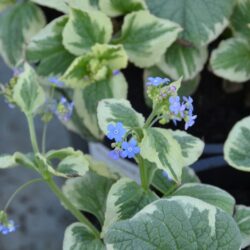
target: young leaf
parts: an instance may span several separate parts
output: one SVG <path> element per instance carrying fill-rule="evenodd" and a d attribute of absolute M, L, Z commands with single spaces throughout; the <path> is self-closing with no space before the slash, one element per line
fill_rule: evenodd
<path fill-rule="evenodd" d="M 116 43 L 122 43 L 127 53 L 129 58 L 133 63 L 139 67 L 148 67 L 153 65 L 159 61 L 161 57 L 169 46 L 175 41 L 179 33 L 182 29 L 178 24 L 162 19 L 156 17 L 152 15 L 146 11 L 139 11 L 128 14 L 125 18 L 122 29 L 121 37 L 114 41 Z"/>
<path fill-rule="evenodd" d="M 122 178 L 115 183 L 111 188 L 108 195 L 106 206 L 105 219 L 103 229 L 104 234 L 110 226 L 117 221 L 131 218 L 133 216 L 139 211 L 147 205 L 159 198 L 152 192 L 143 190 L 142 187 L 133 181 L 127 178 Z"/>
<path fill-rule="evenodd" d="M 233 214 L 233 212 L 235 204 L 235 200 L 230 194 L 223 190 L 217 187 L 205 184 L 197 183 L 189 183 L 183 185 L 175 191 L 172 195 L 173 196 L 188 196 L 202 200 L 223 210 L 231 215 Z"/>
<path fill-rule="evenodd" d="M 13 155 L 0 155 L 0 169 L 11 168 L 16 166 L 17 164 L 15 158 L 15 156 Z"/>
<path fill-rule="evenodd" d="M 66 3 L 65 4 L 65 0 L 31 0 L 31 1 L 36 3 L 37 4 L 50 8 L 55 9 L 59 11 L 64 13 L 68 13 L 69 11 L 69 9 Z"/>
<path fill-rule="evenodd" d="M 150 128 L 143 130 L 144 135 L 143 139 L 140 144 L 141 152 L 141 156 L 145 159 L 156 164 L 157 168 L 161 169 L 167 172 L 168 176 L 173 179 L 177 182 L 181 181 L 182 168 L 185 166 L 185 162 L 182 156 L 182 150 L 177 140 L 173 137 L 172 133 L 165 129 L 159 128 Z"/>
<path fill-rule="evenodd" d="M 27 54 L 27 59 L 31 62 L 39 62 L 39 65 L 36 67 L 38 74 L 47 76 L 52 75 L 59 75 L 63 74 L 72 62 L 74 60 L 75 56 L 69 53 L 64 47 L 62 43 L 62 32 L 67 21 L 68 20 L 68 16 L 62 16 L 54 20 L 43 29 L 35 36 L 32 39 L 28 47 Z"/>
<path fill-rule="evenodd" d="M 200 200 L 190 197 L 180 196 L 167 199 L 163 199 L 155 201 L 144 208 L 132 218 L 114 223 L 108 230 L 105 236 L 105 242 L 108 249 L 118 250 L 123 249 L 133 249 L 135 245 L 137 249 L 143 249 L 147 250 L 158 249 L 172 249 L 170 250 L 185 249 L 191 250 L 208 249 L 233 250 L 240 249 L 241 242 L 241 238 L 239 230 L 236 224 L 231 216 L 222 210 Z"/>
<path fill-rule="evenodd" d="M 96 216 L 96 217 L 102 225 L 104 221 L 104 215 L 106 207 L 105 205 L 108 193 L 111 187 L 115 180 L 98 175 L 90 170 L 82 177 L 67 180 L 63 188 L 63 192 L 76 208 L 80 210 L 85 211 L 91 213 Z"/>
<path fill-rule="evenodd" d="M 247 117 L 241 120 L 242 121 L 237 122 L 230 132 L 224 146 L 224 157 L 230 166 L 243 171 L 250 171 L 250 153 L 249 155 L 250 149 L 250 117 Z"/>
<path fill-rule="evenodd" d="M 73 148 L 69 147 L 65 148 L 64 148 L 57 150 L 51 150 L 46 153 L 46 157 L 48 160 L 59 159 L 61 160 L 75 153 L 75 150 Z"/>
<path fill-rule="evenodd" d="M 129 129 L 137 127 L 142 127 L 144 124 L 144 118 L 141 114 L 136 112 L 132 107 L 129 101 L 125 100 L 107 99 L 105 99 L 100 101 L 98 105 L 97 112 L 98 121 L 100 129 L 105 133 L 103 134 L 107 134 L 107 126 L 111 123 L 113 123 L 122 122 L 124 127 L 125 128 Z"/>
<path fill-rule="evenodd" d="M 250 39 L 250 26 L 249 28 L 250 20 L 250 0 L 238 0 L 232 16 L 231 17 L 231 27 L 235 35 L 244 36 L 245 38 Z"/>
<path fill-rule="evenodd" d="M 233 82 L 244 82 L 250 80 L 250 43 L 246 40 L 242 38 L 232 38 L 221 42 L 217 49 L 213 51 L 210 61 L 211 67 L 213 71 L 216 75 L 226 79 Z"/>
<path fill-rule="evenodd" d="M 205 143 L 198 138 L 191 135 L 184 131 L 178 130 L 172 131 L 174 130 L 169 130 L 169 131 L 172 135 L 174 139 L 176 139 L 179 144 L 180 145 L 182 154 L 184 161 L 185 166 L 189 166 L 196 162 L 201 155 L 204 149 Z"/>
<path fill-rule="evenodd" d="M 236 208 L 235 214 L 234 216 L 241 233 L 242 238 L 242 242 L 241 247 L 242 249 L 250 245 L 250 208 L 243 205 L 237 205 Z"/>
<path fill-rule="evenodd" d="M 112 24 L 110 19 L 106 15 L 99 11 L 83 11 L 76 9 L 71 9 L 68 23 L 67 23 L 63 32 L 63 43 L 67 50 L 69 50 L 72 54 L 77 55 L 82 55 L 87 52 L 90 51 L 91 47 L 97 43 L 103 44 L 108 43 L 111 38 L 112 30 Z"/>
<path fill-rule="evenodd" d="M 99 101 L 108 98 L 122 99 L 126 99 L 127 95 L 127 83 L 125 77 L 121 74 L 116 75 L 111 78 L 93 83 L 85 87 L 81 90 L 75 90 L 74 93 L 73 98 L 75 105 L 76 112 L 78 113 L 82 123 L 88 128 L 92 135 L 94 135 L 96 139 L 103 139 L 103 134 L 100 129 L 98 125 L 97 114 L 97 108 Z"/>
<path fill-rule="evenodd" d="M 76 58 L 65 73 L 61 79 L 70 87 L 75 88 L 82 88 L 89 84 L 94 82 L 103 80 L 108 78 L 112 76 L 114 70 L 118 70 L 121 69 L 126 68 L 127 64 L 127 56 L 124 49 L 122 45 L 112 45 L 100 44 L 96 44 L 92 47 L 90 52 L 82 56 Z"/>
<path fill-rule="evenodd" d="M 125 0 L 127 1 L 121 0 L 100 0 L 99 4 L 102 11 L 108 15 L 109 16 L 114 17 L 129 13 L 135 11 L 137 11 L 142 10 L 147 8 L 145 3 L 144 0 Z"/>
<path fill-rule="evenodd" d="M 98 0 L 66 0 L 66 1 L 71 8 L 87 11 L 92 10 L 97 10 L 98 8 Z"/>
<path fill-rule="evenodd" d="M 157 3 L 153 0 L 146 0 L 147 5 L 149 10 L 155 15 L 161 18 L 164 18 L 180 24 L 183 29 L 184 30 L 180 36 L 183 40 L 198 46 L 202 46 L 206 45 L 217 38 L 227 26 L 229 22 L 228 19 L 232 12 L 234 5 L 235 0 L 205 0 L 180 0 L 176 1 L 168 0 L 158 0 Z"/>
<path fill-rule="evenodd" d="M 106 249 L 103 243 L 100 239 L 97 239 L 95 235 L 90 231 L 88 227 L 81 223 L 77 222 L 72 224 L 66 228 L 64 237 L 63 246 L 63 250 L 104 250 Z"/>
<path fill-rule="evenodd" d="M 190 47 L 184 46 L 178 43 L 174 43 L 166 52 L 159 63 L 157 65 L 165 74 L 169 75 L 172 79 L 176 79 L 182 76 L 184 81 L 192 79 L 202 70 L 206 62 L 208 57 L 207 48 L 205 47 Z"/>
<path fill-rule="evenodd" d="M 16 85 L 14 87 L 13 96 L 15 101 L 24 113 L 27 115 L 35 114 L 35 113 L 40 106 L 44 104 L 46 97 L 45 98 L 45 93 L 41 86 L 39 85 L 39 81 L 37 76 L 33 68 L 27 64 L 25 64 L 24 67 L 24 72 L 19 75 Z"/>
<path fill-rule="evenodd" d="M 30 40 L 45 24 L 45 18 L 40 8 L 30 2 L 25 2 L 17 3 L 7 10 L 7 11 L 0 15 L 0 52 L 3 58 L 8 65 L 14 66 L 21 61 L 24 57 L 24 51 L 27 44 Z"/>

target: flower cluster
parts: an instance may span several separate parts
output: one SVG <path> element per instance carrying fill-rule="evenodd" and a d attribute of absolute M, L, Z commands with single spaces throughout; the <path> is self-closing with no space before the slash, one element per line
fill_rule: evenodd
<path fill-rule="evenodd" d="M 53 112 L 58 118 L 60 120 L 63 122 L 68 122 L 70 119 L 72 115 L 74 106 L 74 102 L 68 102 L 68 101 L 65 97 L 61 97 L 60 102 L 55 105 L 54 106 L 52 109 Z"/>
<path fill-rule="evenodd" d="M 161 124 L 165 124 L 172 120 L 176 125 L 178 121 L 185 120 L 185 131 L 194 124 L 197 117 L 196 115 L 193 115 L 193 99 L 190 97 L 182 97 L 178 96 L 177 92 L 179 87 L 176 81 L 170 84 L 170 80 L 166 78 L 156 77 L 149 77 L 147 84 L 148 88 L 147 91 L 148 95 L 153 101 L 153 105 L 158 107 L 158 116 L 161 117 L 160 122 Z"/>
<path fill-rule="evenodd" d="M 9 220 L 7 215 L 4 211 L 0 211 L 0 233 L 4 235 L 6 235 L 10 233 L 15 232 L 17 227 L 14 222 L 13 220 Z"/>
<path fill-rule="evenodd" d="M 115 143 L 112 143 L 113 150 L 109 152 L 109 156 L 115 160 L 118 160 L 120 157 L 125 158 L 132 158 L 136 156 L 136 155 L 140 153 L 140 148 L 138 147 L 136 139 L 132 138 L 131 137 L 129 141 L 125 140 L 127 139 L 127 130 L 122 126 L 124 125 L 120 122 L 115 123 L 117 124 L 109 124 L 107 128 L 108 131 L 107 136 L 110 140 L 115 140 Z"/>

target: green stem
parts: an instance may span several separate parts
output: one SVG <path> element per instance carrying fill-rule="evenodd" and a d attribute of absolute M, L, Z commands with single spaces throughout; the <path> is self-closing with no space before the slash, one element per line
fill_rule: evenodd
<path fill-rule="evenodd" d="M 39 149 L 36 136 L 34 125 L 33 117 L 30 115 L 28 115 L 27 118 L 29 130 L 31 142 L 33 150 L 35 154 L 39 152 Z"/>
<path fill-rule="evenodd" d="M 18 193 L 30 185 L 34 183 L 40 182 L 45 180 L 41 179 L 43 178 L 35 178 L 37 179 L 33 179 L 20 186 L 11 196 L 7 202 L 4 208 L 5 213 L 6 212 L 10 204 Z"/>
<path fill-rule="evenodd" d="M 98 238 L 100 237 L 100 233 L 99 232 L 87 218 L 73 205 L 61 191 L 56 184 L 52 178 L 46 180 L 50 188 L 55 194 L 62 203 L 66 209 L 70 211 L 75 218 L 79 220 L 78 221 L 83 223 L 88 226 L 90 230 L 94 233 L 94 235 Z"/>
<path fill-rule="evenodd" d="M 44 124 L 42 138 L 42 154 L 45 154 L 46 150 L 46 137 L 48 124 L 46 124 L 48 123 Z"/>
<path fill-rule="evenodd" d="M 154 119 L 156 115 L 154 110 L 153 110 L 147 119 L 145 123 L 144 128 L 146 128 L 150 127 L 150 125 Z"/>
<path fill-rule="evenodd" d="M 139 160 L 137 160 L 139 167 L 140 173 L 141 185 L 143 189 L 147 191 L 149 187 L 147 172 L 145 170 L 144 162 L 141 156 L 140 155 L 137 159 Z"/>

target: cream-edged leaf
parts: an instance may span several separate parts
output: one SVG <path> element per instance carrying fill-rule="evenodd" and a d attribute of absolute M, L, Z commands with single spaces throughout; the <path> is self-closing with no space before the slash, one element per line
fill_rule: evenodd
<path fill-rule="evenodd" d="M 69 11 L 69 7 L 67 5 L 65 0 L 30 0 L 33 2 L 42 6 L 44 6 L 50 8 L 55 9 L 63 13 L 68 13 Z"/>
<path fill-rule="evenodd" d="M 85 11 L 93 10 L 97 10 L 98 8 L 98 0 L 66 0 L 66 1 L 71 8 L 73 8 Z"/>

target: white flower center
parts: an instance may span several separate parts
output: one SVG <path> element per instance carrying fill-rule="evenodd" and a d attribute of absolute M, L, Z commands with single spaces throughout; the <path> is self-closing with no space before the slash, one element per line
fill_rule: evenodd
<path fill-rule="evenodd" d="M 114 134 L 118 134 L 120 132 L 117 130 L 118 129 L 114 130 Z"/>
<path fill-rule="evenodd" d="M 128 147 L 127 151 L 128 150 L 130 152 L 134 151 L 133 150 L 133 148 L 132 147 Z"/>

